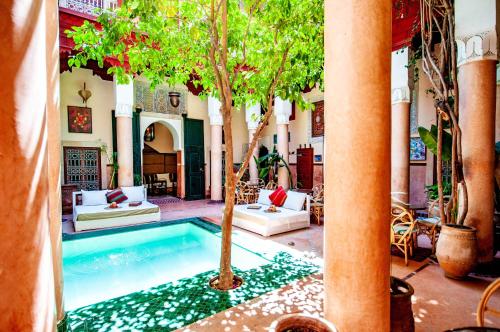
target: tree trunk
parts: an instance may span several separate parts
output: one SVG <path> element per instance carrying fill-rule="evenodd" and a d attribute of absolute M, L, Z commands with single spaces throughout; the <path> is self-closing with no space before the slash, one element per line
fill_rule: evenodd
<path fill-rule="evenodd" d="M 442 172 L 442 133 L 443 129 L 442 116 L 438 108 L 438 122 L 437 135 L 438 133 L 437 142 L 437 175 L 439 202 L 439 206 L 440 216 L 442 224 L 446 223 L 446 215 L 444 209 L 443 183 Z"/>
<path fill-rule="evenodd" d="M 233 285 L 233 272 L 231 266 L 232 220 L 233 216 L 235 192 L 236 188 L 235 176 L 233 168 L 233 147 L 231 121 L 231 103 L 229 100 L 229 105 L 224 105 L 222 110 L 223 114 L 224 132 L 226 151 L 226 158 L 225 169 L 226 173 L 225 190 L 225 206 L 222 224 L 222 240 L 220 266 L 219 279 L 219 288 L 225 290 L 231 289 Z"/>

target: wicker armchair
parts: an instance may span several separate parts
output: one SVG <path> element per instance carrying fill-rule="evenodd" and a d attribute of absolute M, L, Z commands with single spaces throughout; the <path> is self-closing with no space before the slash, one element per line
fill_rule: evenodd
<path fill-rule="evenodd" d="M 439 208 L 438 206 L 439 202 L 437 199 L 429 202 L 428 213 L 428 218 L 422 218 L 420 217 L 416 219 L 417 224 L 418 228 L 418 234 L 422 234 L 427 236 L 430 239 L 432 247 L 432 253 L 434 253 L 438 236 L 441 228 L 441 220 L 439 216 Z"/>
<path fill-rule="evenodd" d="M 392 218 L 391 225 L 391 246 L 394 246 L 404 254 L 405 260 L 405 264 L 408 265 L 408 252 L 411 257 L 413 254 L 413 249 L 415 242 L 417 228 L 414 220 L 410 212 L 404 206 L 393 204 L 391 211 Z"/>
<path fill-rule="evenodd" d="M 255 200 L 255 193 L 253 189 L 249 187 L 247 183 L 243 181 L 239 181 L 236 186 L 235 198 L 236 204 L 249 204 L 254 202 Z"/>
<path fill-rule="evenodd" d="M 274 190 L 279 186 L 273 181 L 269 181 L 265 187 L 265 189 L 270 190 Z"/>
<path fill-rule="evenodd" d="M 477 325 L 484 328 L 484 317 L 486 312 L 488 312 L 495 316 L 500 317 L 500 310 L 491 308 L 487 304 L 490 299 L 494 293 L 500 289 L 500 278 L 495 279 L 485 290 L 478 305 L 477 310 Z"/>
<path fill-rule="evenodd" d="M 320 219 L 324 212 L 324 185 L 322 184 L 314 187 L 312 191 L 312 196 L 310 205 L 311 213 L 315 218 L 319 226 L 321 223 L 321 219 Z"/>

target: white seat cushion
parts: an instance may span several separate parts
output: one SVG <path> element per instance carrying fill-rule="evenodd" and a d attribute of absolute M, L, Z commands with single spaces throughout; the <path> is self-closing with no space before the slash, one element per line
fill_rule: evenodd
<path fill-rule="evenodd" d="M 273 191 L 272 190 L 262 189 L 259 192 L 259 197 L 257 203 L 268 206 L 272 204 L 271 200 L 269 199 L 269 195 L 271 195 Z"/>
<path fill-rule="evenodd" d="M 145 200 L 144 193 L 144 187 L 142 186 L 133 186 L 131 187 L 120 187 L 127 198 L 128 199 L 124 202 L 132 202 L 143 201 Z"/>
<path fill-rule="evenodd" d="M 304 210 L 300 211 L 296 211 L 280 207 L 278 209 L 280 213 L 266 213 L 265 211 L 269 206 L 260 204 L 256 204 L 261 206 L 260 210 L 247 209 L 247 205 L 237 205 L 234 207 L 233 218 L 233 225 L 266 236 L 282 233 L 297 229 L 305 228 L 310 226 L 309 212 Z"/>
<path fill-rule="evenodd" d="M 299 211 L 303 210 L 305 200 L 307 195 L 305 193 L 301 193 L 292 191 L 288 191 L 287 193 L 287 197 L 284 204 L 283 203 L 283 208 L 290 209 L 290 210 Z"/>
<path fill-rule="evenodd" d="M 107 204 L 107 198 L 106 196 L 107 190 L 102 190 L 90 191 L 82 190 L 82 205 L 87 206 L 93 206 Z"/>

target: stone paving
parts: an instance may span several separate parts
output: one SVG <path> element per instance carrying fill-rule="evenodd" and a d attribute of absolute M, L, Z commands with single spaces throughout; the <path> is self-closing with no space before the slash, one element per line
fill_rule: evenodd
<path fill-rule="evenodd" d="M 466 280 L 460 281 L 445 278 L 441 269 L 433 260 L 428 259 L 418 262 L 410 260 L 407 267 L 401 257 L 391 256 L 391 275 L 405 279 L 416 289 L 412 299 L 416 331 L 443 331 L 451 328 L 465 326 L 476 326 L 476 307 L 483 291 L 493 279 L 484 277 L 472 276 Z M 249 298 L 235 306 L 183 327 L 178 331 L 267 331 L 270 323 L 284 313 L 304 312 L 309 314 L 321 316 L 323 303 L 323 286 L 321 274 L 313 274 L 304 278 L 298 278 L 277 289 L 264 293 L 253 299 Z M 291 254 L 294 258 L 305 255 L 312 259 L 316 258 L 320 266 L 322 262 L 323 250 L 323 226 L 313 225 L 308 229 L 295 231 L 267 238 L 234 227 L 233 242 L 239 242 L 251 250 L 273 254 L 283 251 Z M 162 208 L 162 219 L 170 220 L 196 216 L 202 216 L 216 224 L 220 224 L 222 204 L 211 204 L 205 200 L 168 205 Z M 490 302 L 493 307 L 500 308 L 500 294 L 495 294 Z M 489 326 L 500 326 L 500 320 L 489 317 L 485 320 Z M 419 246 L 429 246 L 428 241 L 423 237 L 419 237 Z M 71 231 L 71 223 L 66 223 L 66 230 Z"/>

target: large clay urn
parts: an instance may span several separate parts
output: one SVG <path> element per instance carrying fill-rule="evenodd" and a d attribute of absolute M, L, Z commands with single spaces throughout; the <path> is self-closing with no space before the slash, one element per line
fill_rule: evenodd
<path fill-rule="evenodd" d="M 452 224 L 446 224 L 442 226 L 440 235 L 437 243 L 436 254 L 438 261 L 441 267 L 445 272 L 445 276 L 456 279 L 460 279 L 465 277 L 472 271 L 475 266 L 477 258 L 477 246 L 476 229 L 468 226 Z"/>
<path fill-rule="evenodd" d="M 282 316 L 273 322 L 269 328 L 269 332 L 292 332 L 296 331 L 319 332 L 336 332 L 338 331 L 332 323 L 322 318 L 312 316 L 304 314 L 296 313 L 298 314 L 290 314 Z"/>

